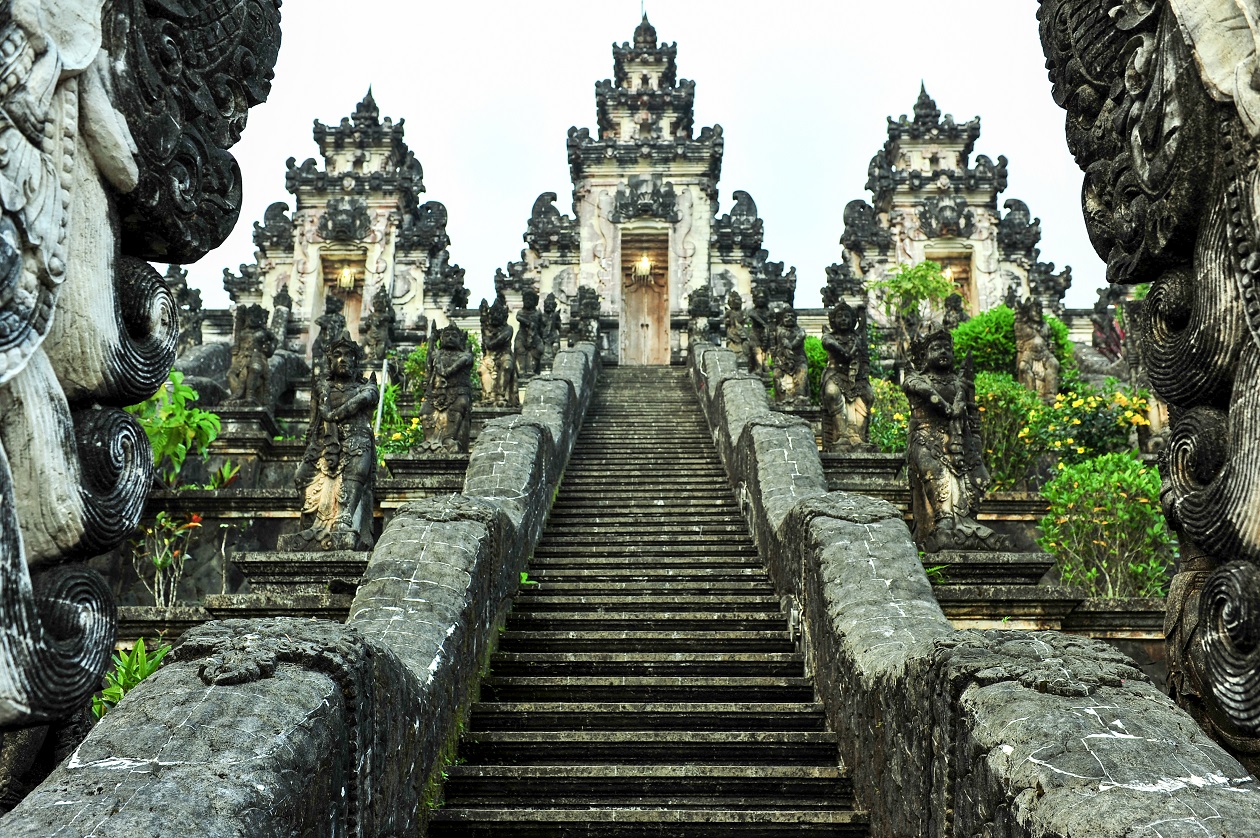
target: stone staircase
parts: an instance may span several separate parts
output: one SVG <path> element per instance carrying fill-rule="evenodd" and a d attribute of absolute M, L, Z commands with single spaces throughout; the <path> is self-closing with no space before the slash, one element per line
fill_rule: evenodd
<path fill-rule="evenodd" d="M 866 816 L 853 810 L 850 783 L 837 762 L 837 748 L 779 604 L 735 503 L 683 369 L 637 367 L 606 369 L 530 568 L 530 584 L 522 586 L 444 787 L 444 803 L 431 820 L 432 836 L 759 836 L 866 836 Z"/>

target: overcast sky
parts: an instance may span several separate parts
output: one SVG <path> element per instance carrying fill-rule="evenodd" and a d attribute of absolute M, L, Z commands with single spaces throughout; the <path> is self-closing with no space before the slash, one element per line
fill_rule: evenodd
<path fill-rule="evenodd" d="M 646 10 L 662 41 L 677 41 L 679 76 L 696 81 L 696 128 L 719 123 L 726 129 L 719 212 L 729 211 L 733 190 L 746 189 L 758 204 L 770 257 L 798 267 L 797 306 L 818 307 L 825 266 L 839 259 L 843 205 L 855 198 L 870 199 L 864 188 L 868 162 L 886 139 L 886 117 L 910 113 L 922 79 L 942 110 L 961 121 L 980 115 L 982 132 L 974 153 L 1009 157 L 1009 187 L 1002 197 L 1022 198 L 1042 221 L 1041 259 L 1074 267 L 1068 306 L 1089 307 L 1105 269 L 1087 240 L 1079 206 L 1081 175 L 1064 146 L 1063 112 L 1052 103 L 1038 36 L 1035 0 L 904 0 L 884 4 L 860 0 L 750 2 L 746 0 L 652 0 Z M 253 261 L 252 224 L 272 201 L 294 201 L 284 188 L 285 159 L 318 156 L 311 135 L 312 120 L 339 123 L 372 86 L 383 116 L 406 119 L 406 140 L 424 167 L 426 197 L 448 206 L 452 260 L 464 266 L 473 302 L 491 295 L 494 269 L 518 258 L 531 205 L 540 192 L 556 191 L 562 211 L 568 211 L 571 189 L 564 143 L 569 126 L 595 126 L 594 83 L 612 75 L 611 43 L 630 40 L 639 19 L 639 0 L 424 3 L 396 0 L 291 0 L 283 5 L 283 41 L 270 100 L 252 111 L 242 142 L 234 149 L 245 176 L 245 208 L 232 238 L 189 270 L 210 308 L 226 306 L 221 269 Z"/>

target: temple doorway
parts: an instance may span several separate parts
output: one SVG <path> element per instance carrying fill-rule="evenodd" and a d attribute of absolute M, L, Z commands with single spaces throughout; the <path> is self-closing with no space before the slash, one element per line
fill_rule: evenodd
<path fill-rule="evenodd" d="M 670 361 L 669 282 L 668 269 L 668 231 L 623 233 L 621 239 L 622 278 L 623 298 L 621 309 L 619 362 L 624 365 L 668 365 Z"/>

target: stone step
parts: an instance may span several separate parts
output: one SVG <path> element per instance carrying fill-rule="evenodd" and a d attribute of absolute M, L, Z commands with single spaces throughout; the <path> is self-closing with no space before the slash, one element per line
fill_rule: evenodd
<path fill-rule="evenodd" d="M 683 608 L 690 611 L 709 611 L 723 613 L 780 612 L 780 604 L 777 597 L 752 592 L 742 593 L 712 594 L 675 592 L 645 591 L 640 594 L 603 594 L 591 596 L 553 591 L 546 586 L 528 586 L 514 603 L 513 613 L 518 614 L 554 611 L 592 611 L 602 613 L 615 613 L 632 610 Z"/>
<path fill-rule="evenodd" d="M 836 766 L 789 766 L 641 765 L 624 766 L 593 776 L 589 766 L 551 765 L 537 766 L 461 765 L 448 768 L 449 777 L 444 790 L 444 806 L 481 807 L 510 805 L 519 800 L 529 800 L 531 807 L 558 808 L 599 805 L 667 806 L 684 809 L 723 806 L 733 809 L 832 809 L 851 804 L 852 785 Z"/>
<path fill-rule="evenodd" d="M 598 569 L 609 567 L 630 569 L 649 568 L 678 568 L 684 570 L 691 568 L 750 568 L 764 573 L 764 568 L 754 556 L 699 557 L 691 556 L 597 556 L 581 555 L 569 557 L 549 557 L 539 554 L 531 561 L 530 568 L 538 570 Z"/>
<path fill-rule="evenodd" d="M 1055 562 L 1052 554 L 1037 552 L 1000 552 L 948 550 L 922 556 L 922 561 L 931 581 L 936 585 L 972 584 L 1021 585 L 1036 585 Z"/>
<path fill-rule="evenodd" d="M 567 570 L 560 568 L 548 569 L 531 566 L 529 573 L 531 579 L 547 586 L 548 590 L 591 590 L 592 586 L 604 590 L 616 592 L 647 587 L 654 591 L 729 590 L 747 590 L 774 595 L 773 585 L 766 580 L 764 569 L 759 566 L 750 566 L 745 568 L 683 567 L 648 568 L 632 567 L 593 569 L 578 568 Z"/>
<path fill-rule="evenodd" d="M 535 559 L 549 558 L 586 557 L 593 559 L 612 557 L 622 557 L 628 559 L 645 559 L 661 557 L 724 558 L 735 556 L 754 558 L 758 555 L 756 548 L 746 542 L 726 541 L 714 538 L 674 544 L 654 543 L 643 543 L 631 538 L 612 540 L 603 547 L 588 544 L 566 545 L 562 542 L 553 541 L 545 545 L 540 544 L 535 553 Z"/>
<path fill-rule="evenodd" d="M 785 809 L 757 810 L 731 810 L 719 805 L 712 808 L 634 807 L 580 807 L 569 809 L 464 808 L 444 807 L 434 814 L 429 833 L 434 838 L 460 837 L 465 838 L 640 838 L 674 836 L 693 838 L 835 838 L 868 835 L 868 818 L 863 814 L 848 810 L 809 811 Z"/>
<path fill-rule="evenodd" d="M 702 611 L 642 611 L 626 610 L 607 613 L 574 611 L 534 613 L 526 612 L 514 612 L 509 616 L 508 625 L 517 630 L 552 631 L 572 631 L 576 630 L 605 631 L 635 630 L 640 631 L 688 631 L 712 629 L 729 631 L 786 628 L 786 618 L 780 613 L 753 612 L 737 614 L 727 614 Z"/>
<path fill-rule="evenodd" d="M 491 659 L 491 670 L 496 677 L 511 676 L 602 676 L 613 674 L 640 677 L 708 676 L 721 677 L 741 677 L 758 676 L 803 678 L 803 656 L 798 653 L 730 653 L 698 652 L 655 653 L 637 652 L 588 652 L 516 652 L 498 653 Z"/>
<path fill-rule="evenodd" d="M 546 629 L 517 627 L 510 624 L 500 638 L 499 650 L 503 652 L 522 651 L 540 652 L 545 651 L 635 651 L 658 652 L 693 651 L 765 652 L 795 652 L 795 644 L 786 626 L 774 628 L 737 629 L 718 627 L 702 629 L 618 628 Z"/>
<path fill-rule="evenodd" d="M 795 730 L 824 731 L 826 723 L 822 705 L 815 702 L 579 702 L 498 702 L 482 701 L 473 705 L 470 721 L 471 730 Z"/>
<path fill-rule="evenodd" d="M 729 523 L 699 523 L 689 526 L 673 521 L 667 533 L 662 533 L 661 527 L 655 522 L 642 523 L 628 522 L 613 524 L 605 524 L 596 529 L 579 522 L 554 522 L 544 534 L 541 544 L 553 542 L 576 544 L 596 543 L 607 544 L 610 540 L 647 539 L 647 543 L 660 539 L 668 539 L 675 542 L 683 538 L 690 540 L 702 538 L 747 538 L 746 528 L 742 521 Z"/>
<path fill-rule="evenodd" d="M 592 531 L 604 526 L 624 526 L 636 524 L 667 529 L 714 525 L 735 525 L 743 521 L 738 512 L 718 507 L 671 510 L 655 509 L 649 514 L 632 511 L 601 510 L 589 513 L 574 509 L 551 510 L 548 528 L 557 524 L 578 525 Z"/>
<path fill-rule="evenodd" d="M 812 683 L 802 676 L 676 675 L 643 675 L 623 674 L 611 675 L 501 676 L 493 674 L 482 682 L 480 697 L 489 701 L 679 701 L 813 701 Z"/>
<path fill-rule="evenodd" d="M 467 732 L 462 744 L 467 764 L 581 764 L 592 766 L 665 763 L 702 765 L 707 764 L 800 765 L 837 766 L 837 747 L 833 733 L 813 731 L 602 731 L 594 730 L 530 731 L 499 731 Z"/>
<path fill-rule="evenodd" d="M 578 596 L 593 599 L 603 597 L 660 596 L 663 591 L 684 596 L 699 594 L 776 597 L 773 587 L 770 583 L 749 578 L 720 581 L 710 578 L 689 580 L 679 575 L 656 577 L 652 582 L 645 579 L 616 581 L 616 577 L 563 577 L 552 573 L 531 572 L 530 577 L 538 586 L 528 585 L 521 589 L 521 597 L 551 595 Z"/>

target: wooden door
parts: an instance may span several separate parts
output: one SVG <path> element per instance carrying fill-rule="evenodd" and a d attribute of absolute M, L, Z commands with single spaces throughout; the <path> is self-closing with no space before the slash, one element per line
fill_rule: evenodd
<path fill-rule="evenodd" d="M 620 363 L 626 365 L 668 365 L 670 361 L 670 333 L 668 279 L 668 235 L 623 235 L 621 252 L 623 264 L 622 310 L 620 321 Z M 651 269 L 645 271 L 640 266 L 645 258 Z"/>

